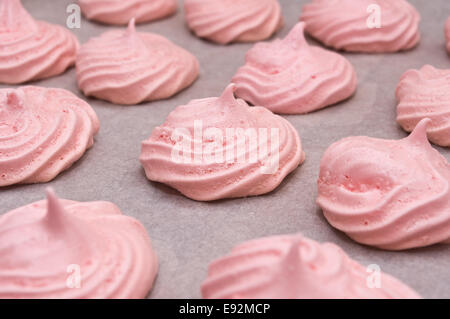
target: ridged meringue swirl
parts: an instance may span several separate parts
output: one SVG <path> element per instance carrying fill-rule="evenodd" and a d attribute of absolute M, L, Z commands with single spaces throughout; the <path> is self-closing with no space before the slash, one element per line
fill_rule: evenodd
<path fill-rule="evenodd" d="M 310 112 L 336 103 L 349 97 L 355 92 L 357 84 L 357 77 L 352 65 L 341 55 L 318 47 L 310 46 L 304 38 L 304 22 L 296 25 L 284 40 L 276 40 L 270 43 L 259 43 L 246 53 L 246 64 L 238 70 L 232 81 L 236 86 L 236 95 L 254 105 L 261 105 L 276 113 L 289 114 L 300 114 Z"/>
<path fill-rule="evenodd" d="M 78 0 L 78 3 L 83 13 L 88 19 L 97 21 L 108 24 L 121 25 L 126 25 L 132 18 L 136 18 L 136 23 L 146 22 L 164 18 L 176 12 L 178 4 L 176 0 L 93 0 Z"/>
<path fill-rule="evenodd" d="M 267 39 L 282 27 L 283 23 L 283 19 L 280 5 L 278 0 L 184 0 L 184 5 L 187 24 L 197 36 L 221 44 L 227 44 L 233 42 L 254 42 Z"/>
<path fill-rule="evenodd" d="M 142 151 L 140 159 L 149 180 L 164 183 L 176 189 L 189 198 L 201 201 L 208 201 L 226 198 L 244 197 L 263 194 L 271 191 L 277 187 L 285 177 L 302 163 L 305 157 L 298 134 L 292 125 L 286 120 L 261 107 L 250 107 L 241 99 L 236 100 L 233 94 L 234 85 L 229 85 L 220 98 L 209 98 L 194 100 L 185 105 L 177 107 L 168 117 L 163 125 L 154 129 L 150 138 L 142 143 Z M 181 153 L 180 144 L 183 152 L 179 159 L 173 155 Z"/>
<path fill-rule="evenodd" d="M 421 298 L 417 293 L 397 279 L 384 273 L 380 274 L 379 288 L 368 280 L 370 274 L 365 267 L 353 260 L 337 245 L 330 243 L 320 243 L 299 235 L 283 235 L 253 240 L 239 245 L 233 249 L 230 254 L 215 261 L 209 267 L 208 277 L 202 285 L 202 293 L 204 298 L 217 299 L 360 299 L 392 299 Z"/>
<path fill-rule="evenodd" d="M 300 20 L 306 22 L 306 31 L 324 44 L 335 49 L 356 52 L 367 52 L 371 53 L 388 52 L 395 52 L 410 49 L 417 45 L 420 39 L 419 26 L 420 16 L 417 10 L 405 0 L 318 0 L 314 0 L 303 7 Z M 377 17 L 379 12 L 380 25 L 376 26 L 376 19 L 372 22 L 372 17 Z"/>
<path fill-rule="evenodd" d="M 39 201 L 16 209 L 0 217 L 0 298 L 15 299 L 19 298 L 34 299 L 94 299 L 117 298 L 145 298 L 152 287 L 157 271 L 157 258 L 145 229 L 137 220 L 123 215 L 117 206 L 108 202 L 78 202 L 58 199 L 52 190 L 47 190 L 47 201 Z"/>
<path fill-rule="evenodd" d="M 93 109 L 85 102 L 67 90 L 30 86 L 26 86 L 16 89 L 0 89 L 0 186 L 6 186 L 16 184 L 47 182 L 53 179 L 62 171 L 68 168 L 83 155 L 85 151 L 93 145 L 93 138 L 99 129 L 99 122 Z"/>
<path fill-rule="evenodd" d="M 66 69 L 74 64 L 77 50 L 79 46 L 77 38 L 68 30 L 60 26 L 34 20 L 22 6 L 20 0 L 2 0 L 0 3 L 0 83 L 13 84 L 23 83 L 28 81 L 46 78 L 63 73 Z"/>
<path fill-rule="evenodd" d="M 79 88 L 88 96 L 92 96 L 118 104 L 131 105 L 170 97 L 189 86 L 195 81 L 199 72 L 199 64 L 197 60 L 192 54 L 161 36 L 149 33 L 138 33 L 135 29 L 133 18 L 127 30 L 117 30 L 109 31 L 96 38 L 91 39 L 80 48 L 76 63 L 77 79 Z"/>
<path fill-rule="evenodd" d="M 357 242 L 389 250 L 399 250 L 426 246 L 438 243 L 450 243 L 450 197 L 449 193 L 450 175 L 450 164 L 439 152 L 432 148 L 427 139 L 426 130 L 430 119 L 423 119 L 409 137 L 398 141 L 392 140 L 384 140 L 366 137 L 349 137 L 330 146 L 322 158 L 318 183 L 318 204 L 323 210 L 325 216 L 331 225 L 344 232 Z"/>
<path fill-rule="evenodd" d="M 445 33 L 447 44 L 447 50 L 450 54 L 450 17 L 449 17 L 446 22 L 445 29 Z"/>
<path fill-rule="evenodd" d="M 427 128 L 428 138 L 435 144 L 446 147 L 450 147 L 450 70 L 439 70 L 430 65 L 425 65 L 419 70 L 409 70 L 403 74 L 396 90 L 396 94 L 398 102 L 397 113 L 397 121 L 405 131 L 411 132 L 420 121 L 425 118 L 430 118 L 431 122 Z"/>

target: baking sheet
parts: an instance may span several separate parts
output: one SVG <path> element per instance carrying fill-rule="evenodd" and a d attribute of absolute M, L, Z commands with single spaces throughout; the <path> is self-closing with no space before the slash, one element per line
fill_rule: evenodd
<path fill-rule="evenodd" d="M 285 116 L 299 132 L 307 158 L 302 166 L 286 178 L 280 187 L 270 194 L 252 198 L 225 200 L 209 203 L 199 203 L 186 198 L 168 187 L 148 181 L 138 160 L 141 141 L 147 138 L 155 126 L 160 125 L 174 108 L 193 99 L 220 95 L 239 66 L 243 65 L 245 53 L 253 44 L 215 45 L 194 37 L 185 26 L 182 6 L 170 19 L 137 26 L 138 31 L 147 31 L 161 34 L 195 54 L 201 63 L 200 77 L 193 86 L 168 100 L 125 107 L 93 99 L 86 99 L 95 109 L 102 124 L 93 148 L 68 171 L 60 175 L 51 183 L 9 187 L 0 190 L 0 214 L 43 198 L 45 188 L 52 185 L 60 197 L 80 201 L 106 200 L 116 203 L 125 214 L 135 217 L 144 224 L 152 239 L 160 260 L 160 270 L 150 298 L 201 298 L 200 285 L 206 275 L 209 262 L 229 252 L 233 246 L 244 241 L 265 236 L 300 232 L 317 241 L 329 241 L 338 244 L 353 258 L 364 264 L 379 264 L 382 270 L 399 278 L 428 298 L 450 298 L 450 245 L 441 245 L 401 252 L 388 252 L 361 246 L 334 229 L 327 223 L 315 202 L 320 159 L 326 148 L 337 139 L 353 135 L 365 135 L 381 138 L 398 139 L 407 136 L 396 124 L 395 88 L 402 73 L 410 68 L 418 68 L 427 63 L 439 68 L 450 68 L 450 58 L 446 53 L 443 31 L 445 20 L 450 14 L 450 0 L 410 0 L 422 14 L 421 30 L 422 38 L 420 45 L 412 51 L 395 54 L 344 54 L 356 68 L 359 81 L 358 91 L 352 99 L 309 115 Z M 67 20 L 66 8 L 71 0 L 22 0 L 23 4 L 35 18 L 63 25 Z M 281 0 L 286 24 L 276 36 L 285 36 L 298 20 L 302 6 L 307 0 Z M 33 83 L 40 86 L 65 88 L 84 98 L 77 88 L 74 68 L 60 76 Z M 81 43 L 113 27 L 89 22 L 83 19 L 80 29 L 73 29 Z M 438 148 L 445 157 L 450 161 L 450 150 Z"/>

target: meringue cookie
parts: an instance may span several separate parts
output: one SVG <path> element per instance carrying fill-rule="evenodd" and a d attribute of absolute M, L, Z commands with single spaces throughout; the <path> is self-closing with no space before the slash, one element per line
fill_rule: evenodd
<path fill-rule="evenodd" d="M 267 39 L 283 26 L 283 20 L 280 3 L 276 0 L 235 0 L 231 1 L 217 0 L 184 0 L 184 5 L 187 23 L 190 29 L 199 37 L 221 44 L 227 44 L 233 42 L 254 42 Z"/>
<path fill-rule="evenodd" d="M 446 147 L 450 147 L 450 70 L 439 70 L 430 65 L 426 65 L 419 70 L 410 70 L 403 74 L 397 87 L 396 94 L 399 103 L 397 109 L 397 121 L 405 131 L 411 132 L 420 121 L 425 118 L 429 118 L 432 120 L 427 129 L 429 139 L 435 144 Z"/>
<path fill-rule="evenodd" d="M 16 89 L 0 89 L 0 186 L 6 186 L 16 184 L 48 182 L 54 178 L 62 171 L 68 168 L 83 155 L 85 151 L 93 145 L 93 136 L 99 131 L 99 122 L 94 111 L 88 104 L 71 93 L 63 89 L 53 89 L 31 86 L 26 86 Z"/>
<path fill-rule="evenodd" d="M 199 64 L 196 58 L 190 53 L 161 36 L 149 33 L 137 33 L 132 19 L 127 30 L 119 30 L 109 31 L 96 38 L 91 39 L 80 48 L 76 63 L 77 79 L 79 88 L 88 96 L 92 96 L 118 104 L 130 105 L 148 101 L 168 98 L 189 86 L 195 81 L 199 72 Z"/>
<path fill-rule="evenodd" d="M 389 250 L 399 250 L 425 246 L 440 243 L 450 242 L 450 197 L 449 193 L 450 175 L 450 165 L 445 158 L 428 143 L 426 130 L 430 120 L 424 118 L 409 137 L 398 141 L 392 140 L 384 140 L 366 137 L 349 137 L 330 146 L 322 158 L 318 183 L 318 204 L 323 210 L 325 216 L 331 225 L 344 232 L 357 242 Z"/>
<path fill-rule="evenodd" d="M 356 52 L 378 53 L 383 52 L 395 52 L 410 49 L 417 45 L 420 39 L 419 26 L 420 16 L 417 10 L 405 0 L 398 0 L 394 1 L 388 0 L 314 0 L 303 7 L 300 20 L 306 22 L 306 31 L 324 44 L 335 49 Z M 379 28 L 375 22 L 377 17 L 381 18 Z"/>
<path fill-rule="evenodd" d="M 246 64 L 238 70 L 232 81 L 236 86 L 236 95 L 254 105 L 261 105 L 276 113 L 289 114 L 302 114 L 326 107 L 348 98 L 355 92 L 357 84 L 356 74 L 351 64 L 343 57 L 336 53 L 325 50 L 319 47 L 309 46 L 304 37 L 304 23 L 302 22 L 296 25 L 284 40 L 276 40 L 270 43 L 259 43 L 246 53 Z"/>
<path fill-rule="evenodd" d="M 445 28 L 445 32 L 447 43 L 447 50 L 450 54 L 450 17 L 449 17 L 446 22 Z"/>
<path fill-rule="evenodd" d="M 381 272 L 380 283 L 380 288 L 368 285 L 370 274 L 366 268 L 350 258 L 340 247 L 331 243 L 319 243 L 299 235 L 284 235 L 264 238 L 250 241 L 235 247 L 229 255 L 213 262 L 209 267 L 208 277 L 202 285 L 202 293 L 204 298 L 218 299 L 341 299 L 364 299 L 421 298 L 417 293 L 397 279 Z"/>
<path fill-rule="evenodd" d="M 271 191 L 277 187 L 285 177 L 302 163 L 305 157 L 298 134 L 289 122 L 262 107 L 250 107 L 242 100 L 233 97 L 234 85 L 230 84 L 220 98 L 209 98 L 191 101 L 188 105 L 179 106 L 170 114 L 163 125 L 154 129 L 150 138 L 142 143 L 142 151 L 140 159 L 149 180 L 164 183 L 176 189 L 189 198 L 200 201 L 208 201 L 226 198 L 244 197 L 263 194 Z"/>
<path fill-rule="evenodd" d="M 123 215 L 117 206 L 108 202 L 89 202 L 85 203 L 57 199 L 52 190 L 47 190 L 47 201 L 39 201 L 16 209 L 0 217 L 0 298 L 41 298 L 50 299 L 59 298 L 63 299 L 144 298 L 150 290 L 157 272 L 157 258 L 145 229 L 137 220 Z"/>
<path fill-rule="evenodd" d="M 177 0 L 91 0 L 78 0 L 78 3 L 83 13 L 88 19 L 97 21 L 108 24 L 123 25 L 128 23 L 130 19 L 135 18 L 137 23 L 146 22 L 164 18 L 176 12 L 177 8 Z"/>
<path fill-rule="evenodd" d="M 77 38 L 68 30 L 60 26 L 34 20 L 22 6 L 20 0 L 2 0 L 0 3 L 0 83 L 15 84 L 46 78 L 63 73 L 66 69 L 74 64 L 77 50 L 79 46 Z"/>

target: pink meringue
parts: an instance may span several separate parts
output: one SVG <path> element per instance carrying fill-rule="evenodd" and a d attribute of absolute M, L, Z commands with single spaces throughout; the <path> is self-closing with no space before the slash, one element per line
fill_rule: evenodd
<path fill-rule="evenodd" d="M 420 16 L 417 10 L 405 0 L 319 0 L 314 0 L 303 7 L 300 20 L 306 22 L 306 31 L 327 46 L 340 50 L 359 52 L 394 52 L 411 49 L 417 45 L 420 39 L 419 26 Z M 380 23 L 379 27 L 371 23 L 372 16 L 377 17 L 375 9 L 379 10 Z"/>
<path fill-rule="evenodd" d="M 47 201 L 39 201 L 16 209 L 0 217 L 0 298 L 14 299 L 19 298 L 71 299 L 136 298 L 145 298 L 152 287 L 158 268 L 156 255 L 153 250 L 146 229 L 136 220 L 122 214 L 117 206 L 108 202 L 93 202 L 85 203 L 57 199 L 52 190 L 47 190 Z"/>
<path fill-rule="evenodd" d="M 213 262 L 209 267 L 208 277 L 202 285 L 202 293 L 204 298 L 217 299 L 341 299 L 386 299 L 421 298 L 417 293 L 397 279 L 384 273 L 380 273 L 380 287 L 370 281 L 370 272 L 364 267 L 352 259 L 337 245 L 330 243 L 321 244 L 317 242 L 299 235 L 286 235 L 253 240 L 242 244 L 234 248 L 230 254 Z"/>
<path fill-rule="evenodd" d="M 54 178 L 62 171 L 68 168 L 83 155 L 85 151 L 93 145 L 93 136 L 99 131 L 99 122 L 93 109 L 85 102 L 70 92 L 63 89 L 53 89 L 31 86 L 26 86 L 16 89 L 0 89 L 0 186 L 6 186 L 16 184 L 48 182 Z"/>
<path fill-rule="evenodd" d="M 445 34 L 447 42 L 447 50 L 450 54 L 450 17 L 449 17 L 446 22 L 445 29 Z"/>
<path fill-rule="evenodd" d="M 322 158 L 318 183 L 318 204 L 323 210 L 325 216 L 331 225 L 344 232 L 357 242 L 389 250 L 399 250 L 425 246 L 440 243 L 450 243 L 450 197 L 449 193 L 450 175 L 450 164 L 439 152 L 432 148 L 427 139 L 427 126 L 431 121 L 425 118 L 416 127 L 409 137 L 398 141 L 392 140 L 384 140 L 366 137 L 349 137 L 330 146 Z"/>
<path fill-rule="evenodd" d="M 319 47 L 309 46 L 304 37 L 304 23 L 302 22 L 296 25 L 284 40 L 276 40 L 270 43 L 257 43 L 246 55 L 246 64 L 238 70 L 232 81 L 236 86 L 236 95 L 254 105 L 261 105 L 276 113 L 289 114 L 302 114 L 326 107 L 348 98 L 355 92 L 357 84 L 356 74 L 351 64 L 342 56 L 336 53 L 325 50 Z"/>
<path fill-rule="evenodd" d="M 88 19 L 97 21 L 108 24 L 123 25 L 128 23 L 130 19 L 135 18 L 137 23 L 146 22 L 164 18 L 176 12 L 177 8 L 177 0 L 91 0 L 78 0 L 78 3 L 83 13 Z"/>
<path fill-rule="evenodd" d="M 286 120 L 261 107 L 250 107 L 242 100 L 233 97 L 234 85 L 230 84 L 220 98 L 209 98 L 191 101 L 188 105 L 179 106 L 170 114 L 163 125 L 154 129 L 150 138 L 142 143 L 142 151 L 140 159 L 149 180 L 164 183 L 176 189 L 189 198 L 201 201 L 208 201 L 226 198 L 244 197 L 268 193 L 277 187 L 285 177 L 302 163 L 305 157 L 298 134 L 292 125 Z"/>
<path fill-rule="evenodd" d="M 77 38 L 68 30 L 60 26 L 34 20 L 22 6 L 20 0 L 0 0 L 0 83 L 15 84 L 46 78 L 60 74 L 75 63 L 75 57 L 79 44 Z"/>
<path fill-rule="evenodd" d="M 170 97 L 192 84 L 198 76 L 199 70 L 199 64 L 196 58 L 187 51 L 177 46 L 165 38 L 156 34 L 135 32 L 134 20 L 131 20 L 127 30 L 119 30 L 109 31 L 98 37 L 90 39 L 87 43 L 83 44 L 77 57 L 76 66 L 78 85 L 85 95 L 92 96 L 118 104 L 131 105 Z"/>
<path fill-rule="evenodd" d="M 439 70 L 430 65 L 425 65 L 419 70 L 410 70 L 403 74 L 397 87 L 396 94 L 399 103 L 397 109 L 397 121 L 403 128 L 406 132 L 411 132 L 420 121 L 425 118 L 429 118 L 432 120 L 427 129 L 428 137 L 435 144 L 446 147 L 450 147 L 450 70 Z"/>
<path fill-rule="evenodd" d="M 184 5 L 187 23 L 190 29 L 199 37 L 221 44 L 227 44 L 233 42 L 254 42 L 267 39 L 283 26 L 283 20 L 280 3 L 276 0 L 188 0 L 184 0 Z"/>

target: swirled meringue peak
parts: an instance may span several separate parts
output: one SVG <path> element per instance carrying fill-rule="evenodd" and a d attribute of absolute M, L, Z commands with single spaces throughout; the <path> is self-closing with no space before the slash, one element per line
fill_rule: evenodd
<path fill-rule="evenodd" d="M 137 220 L 123 215 L 117 206 L 108 202 L 80 202 L 58 199 L 52 190 L 48 188 L 46 201 L 39 201 L 16 209 L 0 217 L 0 298 L 67 299 L 144 298 L 152 287 L 157 271 L 157 258 L 145 229 Z"/>
<path fill-rule="evenodd" d="M 189 86 L 195 81 L 199 72 L 199 64 L 197 60 L 192 54 L 161 36 L 149 33 L 139 33 L 135 30 L 134 19 L 132 19 L 127 30 L 117 30 L 109 31 L 96 38 L 91 39 L 80 48 L 76 63 L 78 86 L 87 96 L 92 96 L 118 104 L 129 105 L 136 104 L 146 101 L 150 101 L 168 98 Z"/>
<path fill-rule="evenodd" d="M 416 292 L 398 280 L 384 273 L 380 273 L 379 282 L 371 282 L 368 278 L 369 274 L 367 269 L 352 259 L 339 247 L 331 243 L 320 243 L 299 235 L 284 235 L 264 238 L 250 241 L 235 247 L 230 254 L 213 262 L 209 267 L 208 277 L 202 285 L 202 293 L 204 298 L 215 299 L 358 299 L 392 299 L 421 298 Z"/>
<path fill-rule="evenodd" d="M 280 5 L 278 0 L 184 0 L 185 13 L 188 26 L 198 37 L 207 39 L 220 44 L 227 44 L 233 42 L 254 42 L 266 39 L 271 36 L 283 26 L 283 19 Z"/>
<path fill-rule="evenodd" d="M 234 85 L 230 84 L 225 90 L 221 97 L 194 100 L 185 105 L 177 107 L 168 117 L 163 125 L 154 129 L 150 138 L 142 143 L 142 151 L 140 159 L 149 180 L 164 183 L 176 189 L 191 199 L 203 201 L 259 195 L 270 192 L 278 186 L 285 177 L 302 163 L 305 157 L 298 133 L 288 121 L 272 113 L 268 109 L 261 107 L 249 107 L 243 100 L 237 99 L 233 96 Z"/>
<path fill-rule="evenodd" d="M 68 30 L 60 26 L 34 20 L 23 7 L 20 0 L 0 0 L 0 83 L 13 84 L 17 84 L 50 77 L 63 73 L 66 69 L 74 64 L 77 50 L 79 46 L 77 38 Z"/>
<path fill-rule="evenodd" d="M 450 54 L 450 17 L 449 17 L 446 22 L 445 29 L 445 34 L 447 42 L 447 50 Z"/>
<path fill-rule="evenodd" d="M 304 23 L 300 22 L 294 27 L 286 38 L 282 40 L 276 40 L 270 43 L 259 43 L 246 53 L 246 64 L 238 70 L 232 81 L 236 86 L 236 95 L 254 105 L 261 105 L 276 113 L 289 114 L 300 114 L 310 112 L 336 103 L 349 97 L 355 92 L 357 84 L 357 77 L 352 65 L 341 55 L 318 47 L 310 46 L 304 38 Z"/>
<path fill-rule="evenodd" d="M 318 183 L 318 204 L 323 210 L 325 216 L 331 225 L 344 232 L 357 242 L 389 250 L 400 250 L 426 246 L 438 243 L 450 243 L 450 197 L 449 193 L 450 175 L 450 163 L 432 147 L 427 139 L 427 126 L 431 121 L 425 118 L 416 127 L 410 136 L 399 141 L 378 139 L 366 137 L 349 137 L 330 146 L 322 158 Z"/>
<path fill-rule="evenodd" d="M 6 186 L 16 184 L 48 182 L 54 178 L 62 171 L 68 168 L 83 155 L 85 151 L 93 145 L 93 136 L 99 131 L 99 122 L 93 109 L 85 102 L 66 90 L 31 86 L 26 86 L 16 89 L 0 89 L 0 186 Z"/>
<path fill-rule="evenodd" d="M 176 12 L 177 8 L 177 0 L 91 0 L 77 0 L 83 13 L 88 19 L 98 21 L 106 24 L 125 25 L 133 18 L 135 18 L 137 23 L 147 22 L 159 19 L 164 18 Z"/>
<path fill-rule="evenodd" d="M 393 52 L 410 49 L 416 46 L 420 40 L 419 26 L 420 16 L 417 10 L 405 0 L 317 0 L 313 1 L 303 7 L 300 20 L 306 22 L 306 31 L 311 35 L 326 45 L 335 49 L 353 52 L 365 52 L 370 53 Z"/>
<path fill-rule="evenodd" d="M 410 70 L 404 73 L 397 87 L 396 94 L 399 103 L 397 109 L 397 121 L 403 128 L 406 132 L 411 132 L 420 121 L 425 118 L 430 118 L 431 122 L 428 126 L 427 131 L 429 140 L 438 145 L 446 147 L 450 147 L 450 70 L 439 70 L 430 65 L 426 65 L 419 70 Z"/>

